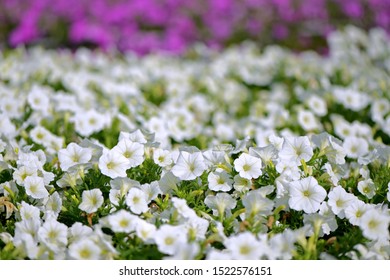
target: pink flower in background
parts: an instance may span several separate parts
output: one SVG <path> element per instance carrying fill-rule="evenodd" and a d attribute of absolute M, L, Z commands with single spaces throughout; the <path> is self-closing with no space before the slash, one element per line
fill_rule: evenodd
<path fill-rule="evenodd" d="M 105 49 L 115 48 L 122 51 L 130 50 L 142 54 L 158 51 L 177 53 L 183 53 L 196 42 L 203 42 L 209 46 L 219 48 L 249 39 L 262 43 L 277 43 L 284 42 L 299 48 L 308 48 L 342 23 L 356 24 L 366 28 L 380 26 L 390 31 L 390 0 L 346 0 L 341 2 L 336 0 L 171 0 L 60 0 L 53 1 L 47 0 L 1 0 L 0 5 L 0 24 L 5 27 L 0 30 L 0 39 L 6 41 L 12 46 L 24 44 L 52 42 L 54 44 L 77 46 L 89 43 Z M 323 39 L 319 44 L 325 44 Z"/>

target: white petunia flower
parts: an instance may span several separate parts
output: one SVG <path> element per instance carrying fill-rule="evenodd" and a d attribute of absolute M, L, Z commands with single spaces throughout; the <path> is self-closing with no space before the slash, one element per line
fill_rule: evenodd
<path fill-rule="evenodd" d="M 135 167 L 143 163 L 144 159 L 144 145 L 137 142 L 133 142 L 128 139 L 125 138 L 119 141 L 119 142 L 111 151 L 119 154 L 126 158 L 129 162 L 129 167 Z"/>
<path fill-rule="evenodd" d="M 233 259 L 242 260 L 256 260 L 260 259 L 264 252 L 262 243 L 256 239 L 254 235 L 249 232 L 244 232 L 231 237 L 224 241 L 224 244 L 227 249 L 230 252 Z"/>
<path fill-rule="evenodd" d="M 376 209 L 370 209 L 363 214 L 361 221 L 359 225 L 362 230 L 365 237 L 372 240 L 385 239 L 383 240 L 389 239 L 389 229 L 388 231 L 390 220 L 389 216 Z"/>
<path fill-rule="evenodd" d="M 79 209 L 86 212 L 87 213 L 93 213 L 97 211 L 99 207 L 101 207 L 104 201 L 104 199 L 101 191 L 102 190 L 94 188 L 96 189 L 88 190 L 84 190 L 82 194 L 82 201 L 80 205 L 79 204 Z"/>
<path fill-rule="evenodd" d="M 45 189 L 44 179 L 38 176 L 29 176 L 25 179 L 24 184 L 24 186 L 27 194 L 33 198 L 38 199 L 40 199 L 45 198 L 49 196 L 49 194 L 46 188 Z"/>
<path fill-rule="evenodd" d="M 216 249 L 212 248 L 207 252 L 206 260 L 232 260 L 232 256 L 230 252 L 231 251 L 226 250 L 220 251 Z"/>
<path fill-rule="evenodd" d="M 335 215 L 336 215 L 340 218 L 344 218 L 345 216 L 344 210 L 356 199 L 357 199 L 353 194 L 347 193 L 345 189 L 340 186 L 336 186 L 338 187 L 335 187 L 329 192 L 328 197 L 328 204 Z"/>
<path fill-rule="evenodd" d="M 39 219 L 26 219 L 15 223 L 15 232 L 13 242 L 15 246 L 18 246 L 22 244 L 27 238 L 31 238 L 34 244 L 38 243 L 38 238 L 37 234 L 39 229 L 41 225 L 41 220 Z"/>
<path fill-rule="evenodd" d="M 93 109 L 87 111 L 81 111 L 77 112 L 71 120 L 75 123 L 76 132 L 85 137 L 87 137 L 96 132 L 98 132 L 108 126 L 111 121 L 110 116 L 105 114 L 102 114 Z"/>
<path fill-rule="evenodd" d="M 206 169 L 206 166 L 201 152 L 190 153 L 185 151 L 181 151 L 177 161 L 171 170 L 173 174 L 177 177 L 182 180 L 192 180 L 203 174 Z"/>
<path fill-rule="evenodd" d="M 163 193 L 171 193 L 173 189 L 174 190 L 177 190 L 178 185 L 180 181 L 180 179 L 175 176 L 175 175 L 170 171 L 163 174 L 158 182 L 160 188 Z"/>
<path fill-rule="evenodd" d="M 361 219 L 364 214 L 370 207 L 362 201 L 358 199 L 356 199 L 344 210 L 346 218 L 347 218 L 352 225 L 360 225 L 361 221 Z"/>
<path fill-rule="evenodd" d="M 320 127 L 318 121 L 313 113 L 314 112 L 312 112 L 308 110 L 299 110 L 298 113 L 298 122 L 301 127 L 306 131 L 312 131 L 317 129 Z"/>
<path fill-rule="evenodd" d="M 111 190 L 110 188 L 109 196 L 110 202 L 115 205 L 118 206 L 121 200 L 127 195 L 130 188 L 135 187 L 140 187 L 140 183 L 139 182 L 126 177 L 121 177 L 111 180 L 110 182 Z"/>
<path fill-rule="evenodd" d="M 176 197 L 172 197 L 171 202 L 172 200 L 173 207 L 177 210 L 178 214 L 187 219 L 191 219 L 195 217 L 196 217 L 196 212 L 191 208 L 187 205 L 187 201 L 185 199 L 181 199 Z"/>
<path fill-rule="evenodd" d="M 283 143 L 282 148 L 279 153 L 280 160 L 299 166 L 302 164 L 300 160 L 308 161 L 312 158 L 313 154 L 313 149 L 310 142 L 309 138 L 306 136 L 299 137 L 286 137 Z"/>
<path fill-rule="evenodd" d="M 15 180 L 18 185 L 24 185 L 25 179 L 29 176 L 36 176 L 38 175 L 38 171 L 36 168 L 32 167 L 24 166 L 25 165 L 21 166 L 13 172 L 13 179 Z"/>
<path fill-rule="evenodd" d="M 369 152 L 369 147 L 368 142 L 364 138 L 356 137 L 350 136 L 352 137 L 346 137 L 343 144 L 343 147 L 348 157 L 355 159 L 365 155 Z"/>
<path fill-rule="evenodd" d="M 58 192 L 54 192 L 53 194 L 49 196 L 47 200 L 44 204 L 45 206 L 44 217 L 46 220 L 49 216 L 50 217 L 57 219 L 58 216 L 61 210 L 62 204 L 62 200 Z"/>
<path fill-rule="evenodd" d="M 213 172 L 209 173 L 208 178 L 208 186 L 210 190 L 217 191 L 228 191 L 232 189 L 233 180 L 232 180 L 229 175 L 226 171 L 222 171 L 220 172 Z"/>
<path fill-rule="evenodd" d="M 206 237 L 207 230 L 209 226 L 209 222 L 205 219 L 199 217 L 195 215 L 192 218 L 188 219 L 184 225 L 185 230 L 187 230 L 189 238 L 191 239 L 200 240 L 204 240 Z"/>
<path fill-rule="evenodd" d="M 157 230 L 155 225 L 147 222 L 145 220 L 139 219 L 136 224 L 136 235 L 142 240 L 147 243 L 151 243 L 153 241 L 154 237 L 155 234 Z"/>
<path fill-rule="evenodd" d="M 73 243 L 69 246 L 69 254 L 72 259 L 79 260 L 96 260 L 101 259 L 102 249 L 92 241 L 88 238 L 84 238 L 77 241 Z"/>
<path fill-rule="evenodd" d="M 173 162 L 170 151 L 159 148 L 153 150 L 153 159 L 156 164 L 164 168 L 170 166 Z"/>
<path fill-rule="evenodd" d="M 50 92 L 48 88 L 42 87 L 43 86 L 34 85 L 29 93 L 27 97 L 28 104 L 30 105 L 33 110 L 41 111 L 46 113 L 48 111 L 50 103 L 49 96 L 50 96 Z"/>
<path fill-rule="evenodd" d="M 238 158 L 234 160 L 234 167 L 241 177 L 248 179 L 257 179 L 261 174 L 262 176 L 262 163 L 261 159 L 250 155 L 245 153 L 242 153 Z"/>
<path fill-rule="evenodd" d="M 154 235 L 154 239 L 159 251 L 166 254 L 172 255 L 176 253 L 180 247 L 187 243 L 186 233 L 181 226 L 175 226 L 164 224 L 158 229 Z"/>
<path fill-rule="evenodd" d="M 348 88 L 336 88 L 333 92 L 334 96 L 345 108 L 350 109 L 354 111 L 359 111 L 365 108 L 370 103 L 370 99 L 368 95 L 364 93 Z"/>
<path fill-rule="evenodd" d="M 326 115 L 328 111 L 326 101 L 322 98 L 316 95 L 310 95 L 310 96 L 307 100 L 307 104 L 308 106 L 314 114 L 321 117 Z"/>
<path fill-rule="evenodd" d="M 19 152 L 17 161 L 17 165 L 20 166 L 25 166 L 30 168 L 34 168 L 38 170 L 43 170 L 43 167 L 46 162 L 46 157 L 45 153 L 41 150 L 37 150 L 39 151 L 31 152 Z"/>
<path fill-rule="evenodd" d="M 242 200 L 242 202 L 246 210 L 246 217 L 249 218 L 250 216 L 259 215 L 267 216 L 271 214 L 274 205 L 274 201 L 271 200 L 267 198 L 265 194 L 262 193 L 262 189 L 258 189 L 246 193 Z"/>
<path fill-rule="evenodd" d="M 58 157 L 60 164 L 61 170 L 66 171 L 71 167 L 77 164 L 87 163 L 91 160 L 92 156 L 92 151 L 88 148 L 84 148 L 80 146 L 75 143 L 70 143 L 67 147 L 66 149 L 62 149 L 58 151 Z"/>
<path fill-rule="evenodd" d="M 204 151 L 203 154 L 205 161 L 206 164 L 208 168 L 212 168 L 216 167 L 216 170 L 221 169 L 217 166 L 226 166 L 229 168 L 231 167 L 229 162 L 227 160 L 227 156 L 226 151 L 211 149 Z"/>
<path fill-rule="evenodd" d="M 39 125 L 35 127 L 30 131 L 30 136 L 33 141 L 38 144 L 46 146 L 47 144 L 50 140 L 51 132 L 47 130 L 47 129 Z"/>
<path fill-rule="evenodd" d="M 159 194 L 162 194 L 162 192 L 157 181 L 154 181 L 149 184 L 148 183 L 140 185 L 140 189 L 145 193 L 146 197 L 147 203 L 149 203 L 157 198 Z"/>
<path fill-rule="evenodd" d="M 5 138 L 12 139 L 17 135 L 17 131 L 15 126 L 11 121 L 11 120 L 6 114 L 2 113 L 0 113 L 0 136 L 4 136 Z"/>
<path fill-rule="evenodd" d="M 59 222 L 54 219 L 49 219 L 39 228 L 38 233 L 38 239 L 55 252 L 58 252 L 59 249 L 65 248 L 68 242 L 67 236 L 68 234 L 68 230 L 67 226 Z"/>
<path fill-rule="evenodd" d="M 129 233 L 135 230 L 137 223 L 139 219 L 137 216 L 133 215 L 126 211 L 122 209 L 115 213 L 108 216 L 108 221 L 110 225 L 112 230 L 115 232 L 122 232 Z"/>
<path fill-rule="evenodd" d="M 250 179 L 242 178 L 241 176 L 237 175 L 235 175 L 234 178 L 234 182 L 233 186 L 235 190 L 241 193 L 243 193 L 249 191 L 251 187 L 252 183 Z"/>
<path fill-rule="evenodd" d="M 111 177 L 109 178 L 126 177 L 127 175 L 126 170 L 130 168 L 130 164 L 128 159 L 121 154 L 118 153 L 114 151 L 110 151 L 103 153 L 99 159 L 99 168 L 102 174 Z"/>
<path fill-rule="evenodd" d="M 88 237 L 92 235 L 93 231 L 92 228 L 84 225 L 79 222 L 76 222 L 70 227 L 68 231 L 69 235 L 69 241 L 74 242 Z"/>
<path fill-rule="evenodd" d="M 132 142 L 136 142 L 142 144 L 146 144 L 147 142 L 147 141 L 144 134 L 142 133 L 140 129 L 136 129 L 136 130 L 130 133 L 125 132 L 121 131 L 119 137 L 119 141 L 126 139 L 130 140 Z"/>
<path fill-rule="evenodd" d="M 199 244 L 195 243 L 187 243 L 180 246 L 178 247 L 174 255 L 173 255 L 169 257 L 165 257 L 164 260 L 193 260 L 198 255 L 200 251 L 200 247 Z"/>
<path fill-rule="evenodd" d="M 145 193 L 141 190 L 137 188 L 131 188 L 128 193 L 126 199 L 126 203 L 129 207 L 132 212 L 136 214 L 140 214 L 148 211 L 149 209 L 147 202 L 147 197 Z"/>
<path fill-rule="evenodd" d="M 232 198 L 230 194 L 224 193 L 218 193 L 214 196 L 215 195 L 209 195 L 205 198 L 204 203 L 210 208 L 215 211 L 216 216 L 219 215 L 224 215 L 225 212 L 229 213 L 231 209 L 235 208 L 237 203 L 235 199 Z"/>
<path fill-rule="evenodd" d="M 19 214 L 21 219 L 24 220 L 30 220 L 28 219 L 36 220 L 40 220 L 40 209 L 35 206 L 29 204 L 24 201 L 22 201 L 19 207 Z"/>
<path fill-rule="evenodd" d="M 357 187 L 360 193 L 370 199 L 373 198 L 376 193 L 376 187 L 372 179 L 367 179 L 359 182 Z"/>
<path fill-rule="evenodd" d="M 278 233 L 274 235 L 271 237 L 269 242 L 274 256 L 274 259 L 291 260 L 296 249 L 295 246 L 296 238 L 297 240 L 296 235 L 292 230 L 288 229 L 287 229 L 282 233 Z"/>
<path fill-rule="evenodd" d="M 306 213 L 314 213 L 319 210 L 321 204 L 326 197 L 326 192 L 324 188 L 318 184 L 317 180 L 312 176 L 296 181 L 290 182 L 290 189 L 289 193 L 290 193 L 289 205 L 291 209 L 298 210 L 302 210 Z"/>

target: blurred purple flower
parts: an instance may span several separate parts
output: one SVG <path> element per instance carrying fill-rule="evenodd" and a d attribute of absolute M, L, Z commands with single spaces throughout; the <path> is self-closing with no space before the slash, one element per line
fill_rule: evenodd
<path fill-rule="evenodd" d="M 390 0 L 214 0 L 55 0 L 0 0 L 0 25 L 12 27 L 11 33 L 5 35 L 12 46 L 37 42 L 41 38 L 56 37 L 58 33 L 67 35 L 69 42 L 76 45 L 89 42 L 105 49 L 114 47 L 120 50 L 132 50 L 141 54 L 161 50 L 180 54 L 197 41 L 202 41 L 211 46 L 218 47 L 247 38 L 266 42 L 295 42 L 300 45 L 313 43 L 312 36 L 323 37 L 342 22 L 348 22 L 354 24 L 364 24 L 364 27 L 380 26 L 390 31 Z M 67 30 L 58 30 L 66 26 Z"/>

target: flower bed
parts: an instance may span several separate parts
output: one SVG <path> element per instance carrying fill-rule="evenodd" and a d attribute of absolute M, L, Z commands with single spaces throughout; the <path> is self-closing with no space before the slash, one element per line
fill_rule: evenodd
<path fill-rule="evenodd" d="M 298 55 L 276 46 L 270 46 L 262 51 L 248 43 L 218 53 L 204 48 L 195 49 L 184 57 L 149 55 L 141 58 L 131 55 L 107 54 L 80 49 L 75 52 L 18 49 L 2 53 L 0 63 L 0 217 L 0 259 L 357 259 L 389 259 L 390 143 L 390 40 L 382 29 L 374 29 L 367 34 L 349 25 L 344 31 L 333 33 L 329 38 L 330 54 L 326 58 L 309 51 Z"/>
<path fill-rule="evenodd" d="M 215 0 L 200 0 L 196 1 L 186 0 L 83 0 L 29 0 L 27 5 L 25 0 L 3 0 L 0 4 L 0 39 L 12 46 L 24 44 L 44 44 L 48 46 L 79 46 L 83 44 L 90 44 L 107 49 L 132 50 L 142 54 L 158 51 L 182 53 L 195 43 L 201 41 L 209 46 L 222 47 L 249 39 L 255 40 L 263 45 L 275 42 L 284 44 L 295 49 L 321 48 L 329 32 L 347 23 L 354 24 L 366 29 L 377 25 L 390 32 L 390 2 L 386 0 Z"/>

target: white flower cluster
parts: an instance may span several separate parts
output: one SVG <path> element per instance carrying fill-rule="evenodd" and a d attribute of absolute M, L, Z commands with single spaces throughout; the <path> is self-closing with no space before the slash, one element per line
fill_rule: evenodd
<path fill-rule="evenodd" d="M 12 243 L 22 257 L 33 259 L 92 259 L 143 258 L 139 248 L 154 252 L 153 257 L 176 259 L 298 259 L 300 250 L 312 258 L 347 257 L 354 259 L 390 259 L 390 168 L 390 39 L 379 29 L 366 34 L 351 26 L 343 31 L 330 36 L 330 55 L 324 58 L 310 52 L 298 56 L 276 47 L 269 47 L 262 54 L 251 43 L 218 53 L 203 49 L 195 58 L 180 58 L 152 55 L 140 58 L 129 55 L 119 57 L 80 49 L 75 54 L 37 49 L 0 54 L 0 236 L 1 244 Z M 328 240 L 320 255 L 310 255 L 313 238 Z M 331 242 L 343 242 L 346 237 L 357 238 L 338 256 Z"/>

